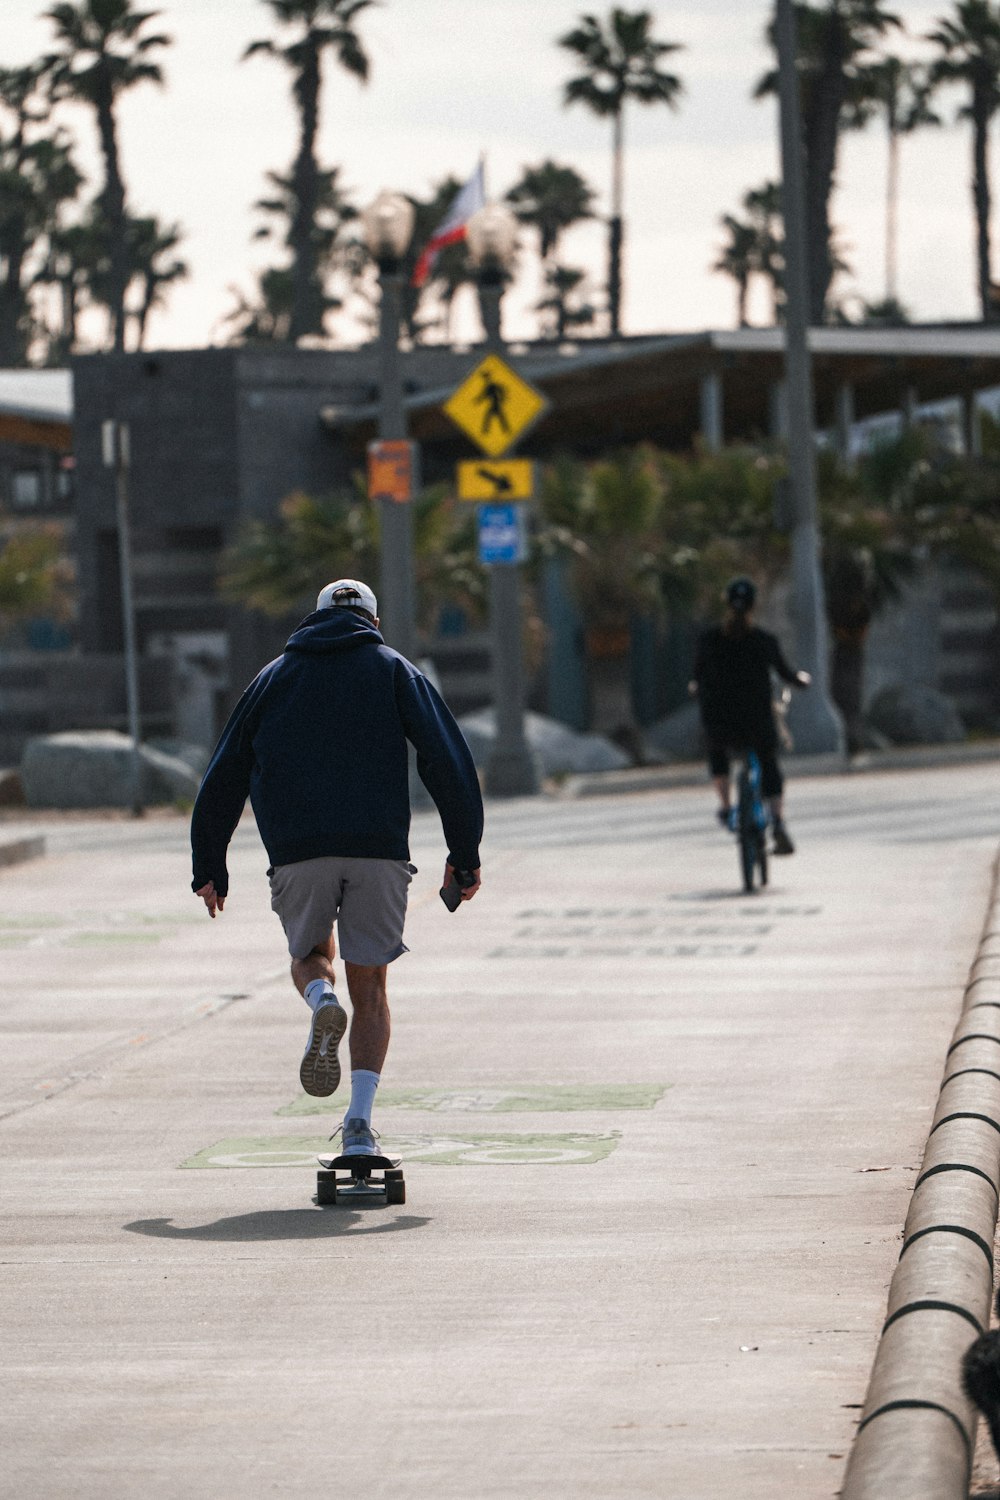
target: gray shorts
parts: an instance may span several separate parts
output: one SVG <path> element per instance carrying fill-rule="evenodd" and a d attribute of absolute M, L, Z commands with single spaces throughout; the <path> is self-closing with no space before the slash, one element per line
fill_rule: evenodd
<path fill-rule="evenodd" d="M 269 874 L 272 897 L 270 904 L 282 923 L 292 958 L 305 958 L 315 947 L 327 944 L 337 923 L 339 954 L 344 961 L 365 966 L 387 965 L 408 950 L 402 940 L 408 891 L 415 867 L 405 861 L 332 856 L 312 859 L 274 867 Z"/>

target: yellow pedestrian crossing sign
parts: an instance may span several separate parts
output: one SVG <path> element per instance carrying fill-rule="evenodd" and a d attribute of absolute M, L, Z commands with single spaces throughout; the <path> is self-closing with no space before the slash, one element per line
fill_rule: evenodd
<path fill-rule="evenodd" d="M 532 499 L 534 490 L 534 462 L 527 459 L 513 459 L 493 460 L 478 459 L 459 462 L 457 466 L 457 490 L 459 499 L 484 503 L 502 503 Z"/>
<path fill-rule="evenodd" d="M 494 353 L 485 357 L 454 392 L 442 409 L 488 456 L 495 458 L 507 451 L 520 439 L 548 407 L 548 400 Z"/>

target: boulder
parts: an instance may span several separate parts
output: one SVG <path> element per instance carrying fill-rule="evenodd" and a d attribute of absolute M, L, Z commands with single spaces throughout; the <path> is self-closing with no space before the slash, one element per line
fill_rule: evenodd
<path fill-rule="evenodd" d="M 668 760 L 683 762 L 701 760 L 705 755 L 704 740 L 699 709 L 696 703 L 692 702 L 679 708 L 647 728 L 644 732 L 645 739 L 653 750 Z"/>
<path fill-rule="evenodd" d="M 866 708 L 865 718 L 874 731 L 897 745 L 957 743 L 966 740 L 966 730 L 952 702 L 937 690 L 922 684 L 899 684 L 882 689 Z"/>
<path fill-rule="evenodd" d="M 529 747 L 539 756 L 543 776 L 553 776 L 625 769 L 632 764 L 631 758 L 615 744 L 601 735 L 579 733 L 562 722 L 529 711 L 525 716 L 525 734 Z M 459 721 L 478 769 L 486 768 L 496 736 L 495 711 L 491 708 L 464 715 Z"/>
<path fill-rule="evenodd" d="M 132 799 L 133 751 L 131 738 L 115 731 L 72 731 L 30 739 L 22 756 L 21 775 L 25 799 L 29 807 L 70 808 L 130 807 Z M 140 787 L 141 801 L 146 805 L 193 801 L 199 786 L 199 777 L 182 761 L 142 743 L 140 747 L 141 778 Z"/>
<path fill-rule="evenodd" d="M 211 760 L 212 750 L 203 746 L 189 741 L 163 737 L 154 737 L 144 743 L 154 750 L 173 759 L 178 760 L 185 764 L 199 780 L 203 777 Z"/>

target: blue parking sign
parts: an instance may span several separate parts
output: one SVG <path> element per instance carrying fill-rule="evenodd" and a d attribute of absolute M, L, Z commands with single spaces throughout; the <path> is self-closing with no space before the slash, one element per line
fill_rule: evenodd
<path fill-rule="evenodd" d="M 519 563 L 525 560 L 527 550 L 523 518 L 523 507 L 516 504 L 491 504 L 478 507 L 479 543 L 479 558 L 483 564 L 508 563 Z"/>

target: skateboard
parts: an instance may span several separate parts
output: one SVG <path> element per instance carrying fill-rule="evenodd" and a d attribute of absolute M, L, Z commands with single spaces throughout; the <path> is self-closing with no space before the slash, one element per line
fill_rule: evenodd
<path fill-rule="evenodd" d="M 405 1182 L 400 1162 L 381 1155 L 357 1155 L 353 1154 L 319 1159 L 320 1169 L 317 1174 L 316 1203 L 321 1206 L 363 1202 L 394 1204 L 405 1204 Z"/>

